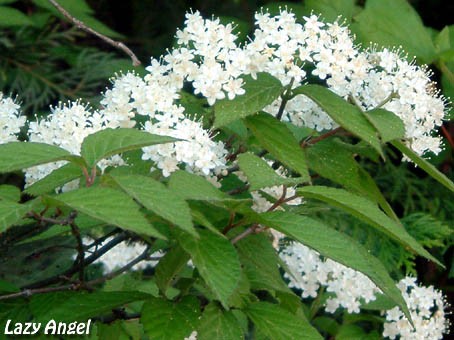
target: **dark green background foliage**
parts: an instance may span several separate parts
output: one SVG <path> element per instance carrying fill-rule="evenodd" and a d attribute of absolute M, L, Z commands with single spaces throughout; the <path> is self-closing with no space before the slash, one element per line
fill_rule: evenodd
<path fill-rule="evenodd" d="M 109 85 L 108 78 L 122 70 L 134 70 L 142 75 L 151 55 L 157 57 L 172 45 L 176 28 L 183 26 L 185 12 L 190 8 L 201 11 L 204 16 L 219 16 L 223 22 L 235 21 L 243 39 L 253 28 L 253 13 L 263 6 L 275 13 L 280 5 L 292 7 L 297 15 L 307 15 L 314 11 L 331 21 L 341 14 L 357 36 L 357 41 L 365 46 L 371 41 L 383 46 L 401 46 L 420 63 L 428 63 L 444 95 L 454 97 L 454 27 L 452 23 L 453 1 L 410 1 L 413 8 L 399 0 L 312 0 L 283 2 L 238 0 L 220 1 L 143 1 L 73 0 L 61 1 L 74 16 L 106 35 L 126 43 L 144 64 L 134 69 L 126 56 L 98 39 L 74 28 L 45 0 L 0 0 L 0 92 L 17 95 L 25 114 L 32 117 L 49 113 L 49 104 L 80 98 L 95 102 L 102 90 Z M 173 175 L 166 186 L 152 179 L 113 172 L 104 178 L 108 185 L 123 191 L 105 188 L 94 195 L 86 189 L 57 196 L 53 204 L 63 204 L 88 216 L 82 224 L 90 228 L 96 225 L 96 218 L 139 234 L 147 229 L 148 237 L 171 238 L 177 243 L 152 272 L 122 276 L 106 283 L 103 290 L 90 297 L 84 293 L 60 292 L 47 301 L 45 296 L 34 296 L 26 306 L 13 299 L 0 307 L 0 319 L 14 315 L 17 320 L 38 314 L 43 318 L 64 316 L 79 297 L 87 304 L 77 309 L 71 319 L 83 319 L 88 315 L 108 315 L 123 312 L 118 307 L 131 302 L 128 312 L 148 311 L 141 321 L 144 325 L 164 321 L 161 313 L 176 316 L 175 321 L 145 330 L 150 336 L 165 337 L 165 331 L 182 322 L 188 323 L 180 330 L 184 335 L 196 323 L 200 311 L 193 295 L 174 302 L 156 297 L 161 290 L 170 299 L 179 292 L 188 292 L 192 285 L 220 302 L 207 304 L 202 315 L 201 337 L 216 338 L 216 331 L 229 331 L 233 337 L 248 330 L 247 317 L 260 328 L 273 317 L 279 325 L 298 323 L 297 315 L 309 312 L 293 306 L 300 304 L 282 282 L 277 271 L 259 272 L 253 266 L 266 266 L 266 261 L 256 263 L 250 249 L 260 250 L 267 261 L 276 260 L 274 251 L 263 237 L 238 244 L 238 254 L 228 241 L 204 229 L 196 232 L 190 216 L 199 223 L 216 221 L 226 225 L 231 211 L 242 213 L 241 202 L 233 204 L 227 195 L 209 187 L 203 193 L 204 197 L 181 197 L 175 194 L 176 188 L 187 185 L 186 192 L 192 192 L 190 184 L 197 180 L 186 174 Z M 331 139 L 294 159 L 273 154 L 273 146 L 264 146 L 267 140 L 291 138 L 278 131 L 289 131 L 283 124 L 267 130 L 267 117 L 259 115 L 243 120 L 259 142 L 276 158 L 300 174 L 303 181 L 308 175 L 304 157 L 311 163 L 310 170 L 320 175 L 312 184 L 346 188 L 359 195 L 368 195 L 353 179 L 326 170 L 320 154 L 341 164 L 347 159 L 357 168 L 359 178 L 367 172 L 377 185 L 367 187 L 384 193 L 373 197 L 389 216 L 392 209 L 413 238 L 428 249 L 435 258 L 446 265 L 446 269 L 408 252 L 400 243 L 365 225 L 369 222 L 341 209 L 330 209 L 318 199 L 320 193 L 307 192 L 308 204 L 293 214 L 311 214 L 333 228 L 330 232 L 347 234 L 361 243 L 380 259 L 395 281 L 409 273 L 416 275 L 422 283 L 436 285 L 452 298 L 454 273 L 453 260 L 453 230 L 454 202 L 451 192 L 419 168 L 401 161 L 401 148 L 397 145 L 383 147 L 387 162 L 371 161 L 372 148 L 356 145 L 346 152 L 344 141 Z M 0 294 L 14 292 L 16 288 L 3 284 L 2 279 L 20 287 L 27 287 L 45 278 L 54 276 L 70 265 L 68 252 L 52 249 L 52 243 L 75 248 L 74 238 L 68 233 L 56 232 L 57 237 L 36 241 L 17 227 L 0 234 Z M 97 161 L 93 158 L 166 141 L 145 139 L 139 134 L 131 137 L 129 149 L 114 143 L 119 138 L 110 131 L 87 139 L 88 148 L 81 153 L 90 166 Z M 212 270 L 217 271 L 215 278 L 239 276 L 238 272 L 227 272 L 207 260 L 210 249 L 198 246 L 204 241 L 223 250 L 233 269 L 240 263 L 250 263 L 232 296 L 232 286 L 222 281 L 210 282 Z M 447 120 L 437 133 L 444 137 L 445 150 L 429 161 L 449 178 L 453 178 L 453 148 L 454 123 Z M 135 320 L 98 326 L 99 339 L 138 338 L 142 326 Z M 127 201 L 130 214 L 113 216 L 108 208 L 94 212 L 85 206 L 86 199 L 101 200 L 110 198 Z M 222 306 L 244 307 L 245 302 L 257 298 L 249 292 L 254 289 L 268 292 L 263 300 L 277 301 L 286 308 L 264 302 L 251 303 L 241 312 L 224 310 Z M 155 213 L 156 229 L 140 228 L 143 216 L 130 197 Z M 199 271 L 194 277 L 182 271 L 176 288 L 171 285 L 174 276 L 187 262 L 190 253 Z M 278 213 L 262 217 L 266 222 L 290 233 L 294 229 Z M 260 79 L 260 85 L 267 96 L 279 96 L 281 89 L 270 79 Z M 169 207 L 140 190 L 144 182 L 173 204 Z M 22 174 L 0 175 L 0 183 L 23 187 Z M 21 193 L 10 187 L 1 194 L 14 198 L 10 209 L 25 209 L 17 204 Z M 240 156 L 240 166 L 245 168 L 257 161 L 251 153 Z M 101 268 L 93 266 L 85 273 L 88 280 L 101 276 Z M 69 156 L 56 150 L 41 150 L 43 159 L 54 152 L 59 160 Z M 210 201 L 210 215 L 193 215 L 202 208 L 204 200 Z M 323 255 L 324 244 L 305 235 L 296 235 L 320 248 Z M 170 233 L 159 226 L 169 221 L 181 230 Z M 24 220 L 22 227 L 34 234 L 32 220 Z M 237 112 L 227 103 L 217 105 L 220 111 Z M 230 115 L 215 118 L 214 126 L 222 126 Z M 329 322 L 321 320 L 312 323 L 325 331 Z M 225 181 L 221 190 L 227 192 L 237 183 Z M 304 88 L 305 94 L 317 97 L 317 88 Z M 251 185 L 260 187 L 262 178 L 250 177 Z M 268 334 L 257 333 L 260 339 L 274 336 L 272 328 Z M 204 291 L 203 279 L 216 290 Z M 31 206 L 33 202 L 26 193 L 21 199 Z M 74 176 L 74 169 L 66 168 L 63 175 Z M 312 332 L 308 324 L 301 324 L 302 332 Z M 49 313 L 44 306 L 60 306 Z M 213 323 L 219 325 L 215 330 L 208 327 Z M 132 294 L 118 291 L 137 290 Z M 243 105 L 240 99 L 232 105 Z M 15 171 L 25 166 L 16 164 Z M 276 295 L 268 296 L 270 289 Z M 305 133 L 295 129 L 295 134 Z"/>

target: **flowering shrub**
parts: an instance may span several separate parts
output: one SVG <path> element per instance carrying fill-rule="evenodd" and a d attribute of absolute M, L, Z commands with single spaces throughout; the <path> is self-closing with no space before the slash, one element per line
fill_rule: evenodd
<path fill-rule="evenodd" d="M 59 264 L 53 271 L 11 279 L 2 275 L 0 306 L 13 306 L 0 317 L 9 320 L 20 311 L 22 319 L 94 320 L 98 338 L 109 327 L 133 327 L 137 339 L 144 333 L 151 339 L 239 339 L 249 333 L 258 338 L 283 339 L 318 339 L 342 331 L 334 318 L 341 309 L 351 314 L 367 311 L 374 313 L 386 338 L 440 338 L 448 329 L 441 292 L 418 286 L 413 278 L 405 278 L 397 285 L 379 259 L 359 240 L 321 221 L 308 206 L 308 202 L 321 201 L 327 214 L 335 207 L 363 221 L 366 229 L 376 231 L 412 253 L 441 265 L 403 226 L 373 180 L 357 161 L 386 160 L 385 146 L 390 145 L 453 192 L 454 184 L 422 157 L 441 150 L 441 142 L 432 132 L 441 125 L 446 109 L 446 100 L 436 92 L 426 69 L 406 60 L 401 51 L 375 48 L 358 49 L 347 27 L 338 22 L 326 23 L 314 15 L 300 18 L 283 9 L 278 16 L 257 12 L 255 30 L 246 44 L 237 43 L 233 24 L 222 25 L 218 19 L 204 19 L 199 12 L 187 13 L 184 28 L 176 32 L 176 47 L 158 60 L 152 59 L 144 78 L 134 73 L 118 74 L 102 96 L 100 109 L 92 109 L 81 100 L 54 107 L 50 116 L 26 123 L 28 142 L 12 142 L 25 122 L 13 100 L 1 95 L 0 115 L 2 122 L 0 172 L 25 172 L 25 187 L 22 194 L 10 186 L 0 186 L 0 230 L 6 248 L 39 244 L 72 249 L 72 263 Z M 93 273 L 93 263 L 104 263 L 103 272 Z M 321 185 L 315 183 L 318 176 L 327 180 Z"/>

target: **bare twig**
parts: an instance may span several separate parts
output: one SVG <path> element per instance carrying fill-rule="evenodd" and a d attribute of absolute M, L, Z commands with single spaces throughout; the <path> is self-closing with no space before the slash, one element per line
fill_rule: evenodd
<path fill-rule="evenodd" d="M 0 296 L 0 300 L 4 300 L 16 298 L 21 297 L 29 297 L 33 295 L 54 292 L 58 291 L 77 290 L 82 289 L 80 288 L 89 289 L 96 285 L 112 279 L 117 276 L 132 268 L 133 266 L 142 261 L 149 258 L 149 254 L 150 247 L 147 247 L 143 253 L 127 264 L 121 268 L 102 277 L 90 281 L 84 282 L 79 281 L 69 284 L 56 287 L 50 287 L 30 289 L 24 289 L 20 292 L 9 294 L 4 295 Z"/>
<path fill-rule="evenodd" d="M 95 250 L 96 248 L 97 250 L 97 246 L 102 244 L 103 243 L 108 239 L 121 232 L 121 229 L 117 228 L 112 231 L 101 237 L 96 239 L 91 243 L 83 247 L 86 249 L 90 249 L 96 246 Z"/>
<path fill-rule="evenodd" d="M 323 134 L 315 138 L 310 139 L 308 140 L 304 140 L 300 142 L 300 146 L 303 148 L 304 148 L 308 145 L 314 144 L 323 140 L 334 135 L 343 130 L 343 128 L 342 127 L 338 127 Z"/>
<path fill-rule="evenodd" d="M 268 229 L 268 227 L 262 227 L 257 223 L 256 223 L 251 226 L 238 235 L 231 239 L 231 243 L 234 244 L 241 240 L 242 239 L 253 233 L 259 233 L 263 231 Z M 283 185 L 283 191 L 281 196 L 271 207 L 267 209 L 267 213 L 274 210 L 278 207 L 284 203 L 285 203 L 296 198 L 296 196 L 292 196 L 286 199 L 287 189 L 285 185 Z"/>
<path fill-rule="evenodd" d="M 231 238 L 231 243 L 234 244 L 241 240 L 242 239 L 255 232 L 258 226 L 258 224 L 255 224 L 245 230 L 241 233 L 236 236 L 232 239 Z"/>
<path fill-rule="evenodd" d="M 443 137 L 444 135 L 451 147 L 452 148 L 454 149 L 454 141 L 450 133 L 443 124 L 441 127 Z"/>
<path fill-rule="evenodd" d="M 22 288 L 27 289 L 31 289 L 44 287 L 61 281 L 66 280 L 74 274 L 80 271 L 79 265 L 77 263 L 63 273 L 62 273 L 45 279 L 25 286 Z M 125 240 L 129 237 L 126 233 L 122 233 L 110 241 L 105 245 L 96 251 L 90 256 L 84 259 L 84 265 L 87 266 L 95 261 L 117 245 Z"/>
<path fill-rule="evenodd" d="M 79 268 L 79 279 L 82 283 L 84 281 L 85 259 L 85 255 L 84 246 L 80 232 L 79 228 L 78 227 L 75 223 L 76 222 L 72 222 L 70 225 L 72 234 L 75 238 L 77 242 L 77 250 L 78 254 L 76 260 L 77 265 Z"/>
<path fill-rule="evenodd" d="M 57 1 L 53 0 L 49 0 L 50 3 L 62 14 L 77 27 L 87 32 L 96 36 L 107 43 L 116 48 L 121 50 L 127 54 L 132 60 L 133 66 L 137 66 L 141 64 L 141 63 L 136 56 L 124 43 L 116 41 L 98 32 L 87 26 L 81 21 L 75 18 L 60 5 Z"/>

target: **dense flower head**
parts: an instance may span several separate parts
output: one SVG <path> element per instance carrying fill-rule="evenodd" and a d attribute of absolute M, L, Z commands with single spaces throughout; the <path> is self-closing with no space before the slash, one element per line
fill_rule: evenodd
<path fill-rule="evenodd" d="M 398 306 L 385 312 L 386 320 L 384 327 L 383 336 L 386 338 L 408 340 L 443 339 L 443 334 L 447 334 L 449 330 L 449 322 L 446 316 L 445 309 L 447 305 L 441 292 L 432 286 L 426 287 L 418 285 L 415 278 L 407 277 L 400 281 L 398 285 L 409 308 L 413 323 L 415 327 L 413 328 Z"/>
<path fill-rule="evenodd" d="M 153 134 L 171 136 L 182 140 L 178 142 L 147 147 L 143 148 L 143 160 L 153 160 L 156 167 L 160 169 L 166 177 L 182 166 L 188 171 L 207 176 L 220 173 L 225 167 L 225 157 L 227 153 L 222 142 L 215 142 L 210 135 L 210 131 L 204 129 L 201 122 L 191 119 L 184 114 L 184 107 L 176 103 L 183 85 L 182 80 L 168 69 L 168 65 L 161 64 L 153 59 L 152 65 L 148 67 L 150 73 L 143 79 L 131 73 L 120 76 L 114 80 L 112 89 L 107 90 L 101 103 L 105 106 L 101 111 L 105 116 L 116 117 L 122 126 L 132 127 L 136 125 L 134 118 L 138 115 L 146 118 L 145 122 L 140 128 Z"/>
<path fill-rule="evenodd" d="M 236 43 L 237 37 L 233 32 L 233 24 L 221 25 L 219 19 L 203 19 L 199 12 L 187 13 L 184 28 L 177 31 L 177 47 L 169 52 L 160 62 L 153 60 L 148 69 L 155 80 L 162 81 L 162 75 L 177 88 L 182 88 L 185 81 L 191 82 L 195 93 L 204 96 L 210 105 L 221 99 L 227 98 L 231 99 L 244 94 L 242 75 L 255 77 L 258 72 L 267 72 L 280 80 L 283 85 L 291 84 L 295 88 L 308 82 L 308 73 L 326 84 L 329 89 L 365 110 L 381 107 L 392 111 L 404 121 L 409 146 L 420 155 L 428 151 L 436 153 L 440 152 L 440 138 L 432 136 L 433 129 L 441 125 L 445 110 L 445 99 L 435 92 L 427 70 L 408 61 L 399 51 L 386 49 L 378 50 L 374 48 L 361 50 L 355 45 L 348 28 L 338 23 L 325 23 L 314 15 L 304 18 L 304 24 L 300 24 L 294 14 L 283 9 L 279 15 L 272 16 L 268 13 L 255 13 L 256 28 L 252 37 L 243 45 Z M 298 125 L 303 125 L 320 131 L 337 127 L 336 123 L 310 99 L 303 95 L 296 95 L 286 106 L 283 119 Z M 277 114 L 280 103 L 279 99 L 263 110 L 273 115 Z"/>
<path fill-rule="evenodd" d="M 289 268 L 291 274 L 284 274 L 289 281 L 289 287 L 301 290 L 301 296 L 305 298 L 309 297 L 316 298 L 321 287 L 325 287 L 326 291 L 334 295 L 328 298 L 326 302 L 325 310 L 330 313 L 334 313 L 339 308 L 345 308 L 350 313 L 359 313 L 362 302 L 369 302 L 376 299 L 375 294 L 381 292 L 368 277 L 361 273 L 329 259 L 325 259 L 321 258 L 320 254 L 300 243 L 292 242 L 281 250 L 280 255 Z"/>
<path fill-rule="evenodd" d="M 324 287 L 327 292 L 333 294 L 326 301 L 325 312 L 333 313 L 340 308 L 345 308 L 348 313 L 360 313 L 361 303 L 367 303 L 376 299 L 376 294 L 381 293 L 380 289 L 365 275 L 332 260 L 322 258 L 319 253 L 297 242 L 290 242 L 280 250 L 280 255 L 290 272 L 283 275 L 288 279 L 288 287 L 300 290 L 303 298 L 315 298 L 320 292 L 320 288 Z M 392 339 L 431 339 L 442 339 L 444 334 L 448 333 L 449 325 L 445 311 L 447 306 L 441 293 L 432 286 L 426 287 L 418 285 L 414 277 L 406 277 L 397 284 L 409 309 L 415 328 L 410 324 L 402 311 L 397 307 L 383 312 L 386 318 L 384 325 L 383 336 Z"/>
<path fill-rule="evenodd" d="M 337 22 L 325 23 L 314 15 L 304 18 L 304 24 L 299 23 L 293 13 L 283 9 L 279 15 L 272 16 L 268 13 L 256 13 L 256 30 L 245 44 L 239 44 L 232 24 L 222 25 L 218 19 L 203 19 L 199 12 L 187 13 L 184 27 L 176 33 L 177 46 L 159 59 L 152 59 L 145 77 L 130 73 L 118 75 L 113 81 L 113 86 L 105 91 L 99 111 L 92 112 L 78 102 L 55 108 L 49 118 L 30 124 L 30 141 L 48 142 L 62 147 L 74 153 L 80 152 L 81 141 L 89 134 L 107 127 L 136 127 L 155 134 L 173 136 L 183 141 L 143 148 L 143 159 L 154 161 L 150 169 L 159 168 L 165 177 L 180 168 L 212 178 L 226 168 L 226 151 L 223 143 L 212 139 L 212 133 L 204 128 L 201 122 L 188 116 L 179 101 L 182 91 L 187 91 L 186 84 L 190 83 L 194 94 L 204 97 L 211 106 L 221 99 L 232 99 L 245 93 L 243 75 L 255 76 L 260 72 L 266 72 L 279 79 L 283 85 L 299 86 L 308 82 L 308 74 L 324 82 L 329 89 L 365 110 L 381 107 L 392 111 L 400 117 L 405 125 L 407 142 L 418 155 L 429 151 L 440 152 L 440 138 L 432 136 L 432 131 L 443 122 L 445 100 L 432 90 L 433 86 L 426 70 L 406 61 L 398 51 L 370 49 L 362 51 L 356 47 L 348 29 Z M 336 123 L 318 106 L 305 95 L 297 95 L 287 103 L 282 118 L 299 126 L 306 126 L 320 131 L 336 127 Z M 4 114 L 15 121 L 2 130 L 4 141 L 13 139 L 24 119 L 18 116 L 16 103 L 0 97 Z M 27 185 L 41 178 L 63 163 L 35 167 L 27 172 Z M 277 114 L 282 99 L 278 99 L 263 110 L 273 115 Z M 137 124 L 139 117 L 146 122 Z"/>
<path fill-rule="evenodd" d="M 20 115 L 20 106 L 16 103 L 14 99 L 6 96 L 0 91 L 0 144 L 9 142 L 13 141 L 17 141 L 17 135 L 25 123 L 26 117 Z"/>

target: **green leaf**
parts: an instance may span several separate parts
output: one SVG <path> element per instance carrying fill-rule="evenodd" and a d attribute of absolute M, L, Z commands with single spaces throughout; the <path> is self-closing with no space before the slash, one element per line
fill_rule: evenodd
<path fill-rule="evenodd" d="M 198 201 L 205 201 L 209 202 L 213 205 L 218 206 L 229 211 L 239 212 L 243 214 L 254 213 L 250 208 L 251 203 L 250 199 L 237 199 L 229 196 L 215 187 L 203 177 L 183 171 L 175 171 L 170 177 L 168 187 L 179 196 L 185 200 Z M 191 211 L 196 222 L 214 230 L 211 225 L 205 222 L 209 222 L 206 218 L 206 209 L 202 204 L 202 211 L 197 211 L 198 209 L 192 209 Z M 192 204 L 196 202 L 191 202 Z"/>
<path fill-rule="evenodd" d="M 11 201 L 16 202 L 20 201 L 21 193 L 20 189 L 17 187 L 12 185 L 4 184 L 5 185 L 0 185 L 0 200 L 7 200 Z"/>
<path fill-rule="evenodd" d="M 237 97 L 233 100 L 226 99 L 218 101 L 215 106 L 215 119 L 214 126 L 217 128 L 221 127 L 234 121 L 248 116 L 258 112 L 266 106 L 270 104 L 276 99 L 277 99 L 284 89 L 280 81 L 267 73 L 258 73 L 255 80 L 250 75 L 243 77 L 245 94 Z"/>
<path fill-rule="evenodd" d="M 199 301 L 193 296 L 186 296 L 178 302 L 173 302 L 160 298 L 153 298 L 146 302 L 143 307 L 140 320 L 144 328 L 145 332 L 150 338 L 150 340 L 181 340 L 188 336 L 196 329 L 200 312 Z"/>
<path fill-rule="evenodd" d="M 171 174 L 168 185 L 169 189 L 170 189 L 184 199 L 206 201 L 215 201 L 230 200 L 233 199 L 219 190 L 204 178 L 194 174 L 189 173 L 186 171 L 178 170 Z"/>
<path fill-rule="evenodd" d="M 325 316 L 319 316 L 312 320 L 312 324 L 318 329 L 323 332 L 327 333 L 332 336 L 334 337 L 339 329 L 339 325 L 337 321 L 333 318 Z"/>
<path fill-rule="evenodd" d="M 439 32 L 434 41 L 437 53 L 439 55 L 444 52 L 452 50 L 454 47 L 454 25 L 450 25 L 452 26 L 446 26 Z"/>
<path fill-rule="evenodd" d="M 313 11 L 316 15 L 320 14 L 322 19 L 328 22 L 334 22 L 341 15 L 341 21 L 346 19 L 346 20 L 350 21 L 354 12 L 355 0 L 307 0 L 304 2 L 305 8 L 305 15 L 310 15 Z"/>
<path fill-rule="evenodd" d="M 139 322 L 139 320 L 134 319 L 130 320 L 118 320 L 111 323 L 96 323 L 96 331 L 97 339 L 122 340 L 141 339 L 143 331 L 142 326 Z M 75 338 L 82 340 L 90 340 L 83 338 Z M 93 330 L 89 333 L 93 336 Z"/>
<path fill-rule="evenodd" d="M 128 151 L 142 148 L 142 147 L 178 141 L 176 139 L 171 137 L 152 134 L 148 132 L 130 128 L 124 128 L 112 129 L 108 128 L 97 132 L 86 137 L 83 142 L 81 148 L 81 156 L 86 159 L 89 166 L 93 166 L 99 161 L 105 158 Z"/>
<path fill-rule="evenodd" d="M 14 8 L 2 6 L 0 6 L 0 26 L 3 27 L 24 26 L 28 26 L 33 25 L 33 21 L 26 15 L 20 11 Z"/>
<path fill-rule="evenodd" d="M 0 234 L 2 233 L 12 226 L 20 222 L 24 218 L 25 214 L 33 209 L 32 202 L 28 202 L 24 204 L 19 204 L 13 201 L 0 199 Z"/>
<path fill-rule="evenodd" d="M 165 219 L 181 228 L 183 230 L 197 237 L 197 234 L 192 223 L 192 219 L 189 207 L 186 201 L 169 189 L 163 184 L 149 177 L 138 175 L 122 176 L 124 175 L 115 175 L 110 177 L 129 195 L 135 199 L 146 208 L 154 212 Z"/>
<path fill-rule="evenodd" d="M 40 321 L 45 322 L 52 319 L 58 322 L 62 322 L 85 321 L 90 318 L 111 312 L 112 309 L 134 301 L 146 300 L 151 295 L 133 291 L 109 292 L 97 291 L 92 293 L 80 292 L 58 292 L 34 295 L 31 299 L 30 306 L 36 321 Z"/>
<path fill-rule="evenodd" d="M 243 153 L 238 156 L 238 163 L 241 169 L 246 175 L 250 184 L 250 190 L 257 190 L 262 188 L 282 185 L 293 186 L 303 182 L 301 178 L 286 178 L 279 175 L 269 166 L 265 160 L 251 153 Z"/>
<path fill-rule="evenodd" d="M 405 135 L 405 127 L 402 121 L 398 116 L 391 112 L 384 109 L 379 108 L 364 112 L 366 116 L 372 124 L 378 131 L 380 135 L 382 142 L 385 143 L 397 139 L 403 138 Z"/>
<path fill-rule="evenodd" d="M 197 338 L 200 340 L 212 340 L 216 339 L 229 340 L 233 340 L 244 339 L 244 335 L 242 329 L 235 316 L 231 311 L 224 311 L 211 302 L 205 309 L 202 315 L 199 326 L 197 329 Z"/>
<path fill-rule="evenodd" d="M 293 90 L 293 94 L 304 94 L 316 103 L 321 108 L 337 123 L 342 127 L 371 145 L 379 154 L 383 155 L 376 129 L 372 125 L 358 107 L 349 103 L 341 97 L 323 86 L 317 85 L 304 85 Z"/>
<path fill-rule="evenodd" d="M 359 243 L 345 234 L 331 228 L 316 220 L 303 216 L 293 214 L 286 212 L 269 212 L 261 215 L 263 223 L 281 232 L 315 250 L 322 255 L 332 259 L 337 262 L 361 272 L 367 276 L 404 311 L 409 315 L 408 309 L 399 289 L 389 275 L 384 265 Z"/>
<path fill-rule="evenodd" d="M 241 271 L 238 255 L 234 247 L 229 240 L 211 232 L 204 230 L 199 231 L 200 238 L 198 239 L 186 234 L 177 234 L 178 241 L 186 252 L 190 255 L 196 268 L 213 293 L 226 309 L 228 306 L 228 300 L 239 283 Z"/>
<path fill-rule="evenodd" d="M 321 335 L 311 326 L 307 320 L 298 317 L 277 305 L 266 302 L 257 302 L 249 305 L 244 311 L 249 318 L 254 322 L 255 326 L 269 338 L 275 340 L 302 339 L 323 339 Z"/>
<path fill-rule="evenodd" d="M 289 292 L 289 289 L 283 280 L 278 267 L 279 258 L 268 237 L 262 234 L 240 240 L 236 245 L 243 269 L 250 283 L 251 289 L 275 291 Z"/>
<path fill-rule="evenodd" d="M 262 146 L 281 162 L 299 173 L 302 181 L 308 181 L 310 180 L 305 157 L 300 147 L 298 142 L 286 125 L 267 113 L 262 113 L 257 115 L 246 118 L 246 125 L 252 132 Z"/>
<path fill-rule="evenodd" d="M 443 73 L 441 79 L 441 83 L 443 91 L 443 95 L 447 98 L 454 98 L 454 82 L 452 79 L 452 75 L 450 78 L 448 75 L 448 71 L 450 74 L 454 74 L 454 65 L 453 66 L 450 71 L 449 66 L 445 65 Z M 445 119 L 448 120 L 454 120 L 454 108 L 451 104 L 451 106 L 447 108 L 447 114 Z M 449 64 L 454 64 L 452 63 Z"/>
<path fill-rule="evenodd" d="M 416 56 L 425 63 L 429 63 L 432 59 L 435 53 L 435 48 L 430 35 L 427 30 L 418 14 L 406 0 L 368 0 L 364 10 L 355 17 L 355 22 L 352 26 L 353 31 L 361 42 L 368 44 L 372 41 L 381 46 L 391 48 L 397 46 L 401 46 L 404 51 L 408 53 L 410 58 Z"/>
<path fill-rule="evenodd" d="M 379 204 L 382 210 L 390 217 L 400 223 L 399 219 L 395 213 L 391 206 L 381 192 L 377 185 L 375 181 L 368 172 L 364 169 L 360 167 L 359 170 L 359 177 L 361 186 L 353 191 L 358 194 L 362 195 Z"/>
<path fill-rule="evenodd" d="M 76 162 L 81 162 L 80 157 L 72 155 L 67 151 L 56 146 L 42 143 L 26 142 L 12 142 L 0 145 L 0 152 L 1 156 L 0 161 L 0 173 L 10 172 L 24 169 L 41 164 L 49 163 L 61 160 L 66 160 Z"/>
<path fill-rule="evenodd" d="M 60 187 L 69 182 L 78 178 L 82 177 L 82 172 L 79 166 L 69 163 L 53 171 L 48 175 L 42 179 L 34 183 L 29 187 L 24 190 L 28 194 L 36 196 L 48 193 L 50 193 L 58 187 Z"/>
<path fill-rule="evenodd" d="M 377 294 L 375 300 L 361 305 L 361 309 L 368 310 L 384 311 L 389 310 L 395 307 L 396 303 L 393 301 L 387 296 L 383 294 Z"/>
<path fill-rule="evenodd" d="M 0 293 L 15 293 L 20 291 L 20 289 L 18 287 L 11 283 L 6 281 L 0 280 Z"/>
<path fill-rule="evenodd" d="M 317 143 L 305 149 L 309 167 L 321 176 L 342 185 L 348 190 L 362 195 L 379 204 L 388 215 L 394 219 L 398 220 L 395 214 L 389 204 L 383 196 L 375 182 L 365 170 L 361 168 L 354 158 L 354 153 L 349 149 L 350 145 L 342 142 L 336 138 L 328 138 Z"/>
<path fill-rule="evenodd" d="M 155 269 L 155 280 L 157 285 L 164 295 L 167 289 L 175 277 L 186 265 L 191 257 L 179 246 L 177 246 L 170 249 L 160 260 L 158 264 Z"/>
<path fill-rule="evenodd" d="M 428 174 L 433 178 L 450 190 L 454 192 L 454 183 L 448 178 L 434 167 L 434 166 L 424 159 L 416 154 L 401 141 L 393 141 L 392 144 L 395 147 Z"/>
<path fill-rule="evenodd" d="M 83 22 L 89 27 L 100 33 L 113 38 L 124 38 L 124 36 L 113 30 L 106 25 L 102 22 L 98 20 L 93 16 L 92 15 L 80 14 L 77 18 L 81 20 Z M 132 62 L 130 61 L 130 62 L 132 66 Z"/>
<path fill-rule="evenodd" d="M 131 198 L 121 191 L 109 188 L 97 187 L 92 187 L 88 188 L 84 188 L 68 192 L 55 196 L 47 196 L 48 199 L 61 203 L 100 221 L 137 233 L 164 239 L 166 238 L 156 230 L 147 220 L 139 210 L 139 207 Z"/>
<path fill-rule="evenodd" d="M 328 138 L 305 148 L 306 155 L 309 167 L 310 168 L 321 176 L 331 180 L 344 186 L 347 188 L 358 188 L 360 184 L 359 171 L 359 164 L 355 161 L 353 153 L 346 148 L 337 138 Z"/>
<path fill-rule="evenodd" d="M 298 193 L 307 198 L 312 198 L 323 201 L 331 205 L 342 209 L 372 226 L 384 233 L 401 244 L 411 249 L 420 255 L 429 259 L 442 266 L 440 262 L 429 253 L 404 229 L 402 225 L 389 217 L 385 214 L 372 202 L 364 197 L 359 196 L 348 192 L 342 189 L 333 188 L 321 186 L 310 186 L 298 189 Z"/>
<path fill-rule="evenodd" d="M 337 334 L 336 335 L 336 340 L 349 340 L 353 339 L 362 340 L 366 340 L 367 339 L 372 340 L 374 339 L 370 339 L 364 329 L 359 326 L 352 324 L 343 324 L 339 329 Z"/>

